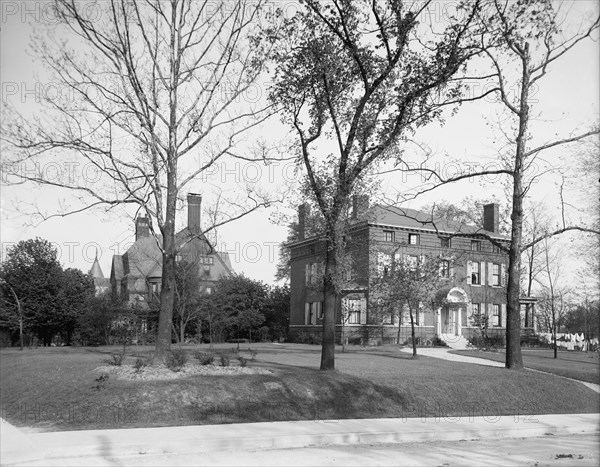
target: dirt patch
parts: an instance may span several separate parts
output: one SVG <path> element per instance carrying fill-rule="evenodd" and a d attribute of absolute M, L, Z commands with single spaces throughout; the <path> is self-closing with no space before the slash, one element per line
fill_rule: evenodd
<path fill-rule="evenodd" d="M 147 366 L 138 371 L 132 366 L 127 365 L 119 366 L 100 366 L 93 370 L 100 373 L 106 373 L 118 379 L 131 380 L 172 380 L 194 376 L 209 375 L 220 375 L 227 376 L 244 375 L 271 374 L 271 371 L 263 368 L 232 366 L 225 367 L 214 365 L 190 365 L 188 364 L 179 371 L 173 371 L 163 366 Z"/>

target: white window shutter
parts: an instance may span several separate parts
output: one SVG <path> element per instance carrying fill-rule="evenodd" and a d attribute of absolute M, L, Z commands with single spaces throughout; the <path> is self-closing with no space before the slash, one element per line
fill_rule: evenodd
<path fill-rule="evenodd" d="M 471 286 L 472 280 L 471 276 L 472 272 L 472 263 L 473 262 L 469 261 L 467 263 L 467 284 Z"/>
<path fill-rule="evenodd" d="M 485 285 L 486 283 L 486 263 L 484 262 L 480 262 L 480 283 L 481 285 Z"/>
<path fill-rule="evenodd" d="M 506 266 L 503 262 L 501 265 L 501 286 L 506 286 Z"/>
<path fill-rule="evenodd" d="M 323 318 L 322 310 L 322 306 L 323 302 L 317 302 L 317 312 L 319 317 Z"/>
<path fill-rule="evenodd" d="M 310 304 L 309 302 L 305 302 L 305 324 L 310 324 Z"/>
<path fill-rule="evenodd" d="M 506 327 L 507 318 L 506 315 L 506 304 L 501 304 L 500 307 L 501 312 L 500 310 L 501 315 L 500 324 L 502 327 Z"/>
<path fill-rule="evenodd" d="M 487 263 L 488 271 L 488 277 L 487 284 L 491 286 L 492 284 L 493 286 L 493 263 L 489 262 Z"/>
<path fill-rule="evenodd" d="M 313 302 L 312 305 L 311 324 L 316 325 L 317 317 L 317 303 L 319 302 Z"/>

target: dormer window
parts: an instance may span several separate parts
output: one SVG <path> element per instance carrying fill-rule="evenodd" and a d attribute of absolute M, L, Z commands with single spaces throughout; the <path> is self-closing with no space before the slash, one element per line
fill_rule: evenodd
<path fill-rule="evenodd" d="M 419 245 L 420 243 L 420 238 L 419 234 L 410 233 L 408 236 L 408 240 L 409 245 Z"/>
<path fill-rule="evenodd" d="M 383 231 L 384 235 L 384 241 L 389 242 L 395 242 L 395 232 L 393 231 L 385 230 Z"/>
<path fill-rule="evenodd" d="M 477 240 L 472 240 L 471 243 L 471 251 L 481 251 L 481 241 Z"/>

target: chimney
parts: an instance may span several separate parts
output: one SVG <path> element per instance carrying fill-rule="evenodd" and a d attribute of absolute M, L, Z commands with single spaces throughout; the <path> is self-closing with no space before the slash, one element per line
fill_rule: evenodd
<path fill-rule="evenodd" d="M 138 216 L 135 223 L 136 231 L 136 241 L 140 239 L 145 237 L 149 237 L 150 233 L 149 228 L 149 218 L 142 216 Z"/>
<path fill-rule="evenodd" d="M 492 203 L 483 206 L 483 226 L 484 230 L 490 231 L 494 233 L 499 233 L 499 207 L 498 203 Z"/>
<path fill-rule="evenodd" d="M 365 215 L 369 208 L 369 199 L 368 195 L 354 195 L 352 198 L 352 212 L 351 216 L 354 221 L 358 219 Z"/>
<path fill-rule="evenodd" d="M 200 223 L 201 219 L 201 207 L 202 195 L 193 193 L 188 193 L 187 197 L 188 207 L 188 229 L 194 234 L 198 235 L 201 231 Z"/>
<path fill-rule="evenodd" d="M 299 205 L 298 210 L 298 239 L 301 240 L 305 239 L 306 235 L 306 224 L 307 218 L 310 214 L 310 206 L 304 202 L 303 204 Z"/>

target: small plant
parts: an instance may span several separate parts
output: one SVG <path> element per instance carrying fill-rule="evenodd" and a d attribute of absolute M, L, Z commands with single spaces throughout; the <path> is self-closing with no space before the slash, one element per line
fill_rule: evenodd
<path fill-rule="evenodd" d="M 137 373 L 140 373 L 144 367 L 148 366 L 148 362 L 144 359 L 140 357 L 138 357 L 135 361 L 134 365 L 134 369 L 135 369 Z"/>
<path fill-rule="evenodd" d="M 209 365 L 213 363 L 214 361 L 214 354 L 210 353 L 196 352 L 194 356 L 201 364 L 202 365 Z"/>
<path fill-rule="evenodd" d="M 122 366 L 122 364 L 125 358 L 125 353 L 123 352 L 118 352 L 120 353 L 115 353 L 111 354 L 110 358 L 104 361 L 109 365 L 114 366 Z"/>
<path fill-rule="evenodd" d="M 172 371 L 177 372 L 181 370 L 187 361 L 188 356 L 184 350 L 179 348 L 175 348 L 168 354 L 165 361 L 165 365 Z"/>
<path fill-rule="evenodd" d="M 232 358 L 237 358 L 239 355 L 239 349 L 235 348 L 232 348 L 230 352 L 232 356 Z"/>
<path fill-rule="evenodd" d="M 242 356 L 237 357 L 237 359 L 239 362 L 241 367 L 246 367 L 247 363 L 248 360 L 244 357 Z"/>
<path fill-rule="evenodd" d="M 228 357 L 225 355 L 221 355 L 220 358 L 220 366 L 224 367 L 228 367 L 230 364 L 230 362 L 229 357 Z"/>
<path fill-rule="evenodd" d="M 96 385 L 92 388 L 98 391 L 105 389 L 107 382 L 109 379 L 109 375 L 106 373 L 102 373 L 99 377 L 95 379 Z"/>
<path fill-rule="evenodd" d="M 251 359 L 254 361 L 258 353 L 255 349 L 253 349 L 249 348 L 248 350 L 251 356 Z"/>

